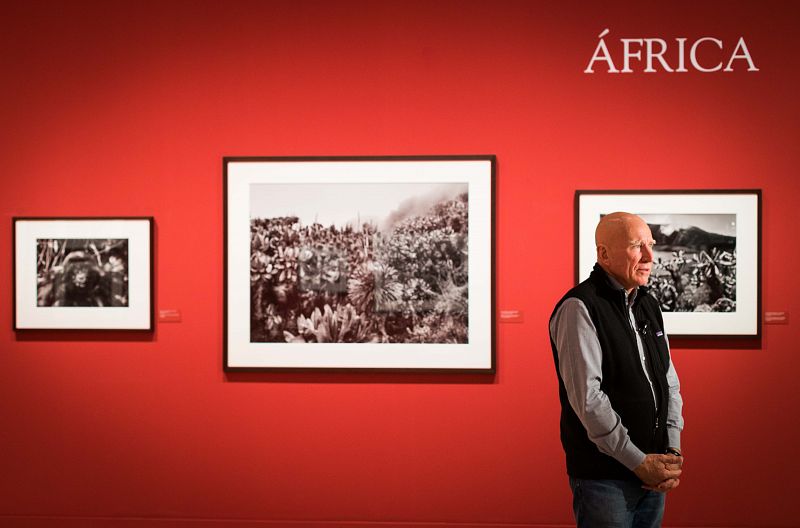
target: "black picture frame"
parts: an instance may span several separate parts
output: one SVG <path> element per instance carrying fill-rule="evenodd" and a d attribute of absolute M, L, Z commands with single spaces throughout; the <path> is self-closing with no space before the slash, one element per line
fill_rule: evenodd
<path fill-rule="evenodd" d="M 223 237 L 224 241 L 223 284 L 223 369 L 227 372 L 295 371 L 343 371 L 495 373 L 495 186 L 497 161 L 495 155 L 438 155 L 434 156 L 305 156 L 299 157 L 243 156 L 223 158 Z M 414 298 L 410 285 L 424 283 L 440 301 L 443 294 L 424 273 L 405 265 L 393 245 L 401 239 L 424 252 L 428 241 L 441 240 L 441 260 L 439 280 L 453 279 L 447 290 L 454 307 L 437 313 L 437 304 Z M 285 257 L 282 262 L 293 273 L 282 275 L 264 271 L 278 260 L 263 244 L 266 231 L 280 225 L 279 233 L 268 240 Z M 330 247 L 351 247 L 355 235 L 363 242 L 364 251 L 340 250 L 336 255 Z M 347 319 L 359 321 L 361 334 L 333 323 Z M 439 321 L 441 325 L 402 326 L 410 320 Z M 289 292 L 291 301 L 275 296 L 280 287 Z M 400 315 L 408 306 L 419 318 Z M 424 227 L 428 222 L 442 222 L 441 229 Z M 331 274 L 326 267 L 336 260 L 339 267 Z M 412 205 L 423 208 L 414 213 L 401 209 Z M 396 217 L 388 218 L 390 204 L 394 204 Z M 433 195 L 440 190 L 445 193 L 438 202 Z M 330 277 L 337 277 L 338 285 L 331 286 Z M 268 310 L 273 323 L 265 320 Z M 417 238 L 409 234 L 419 229 Z"/>
<path fill-rule="evenodd" d="M 758 189 L 693 189 L 689 190 L 577 190 L 575 196 L 575 283 L 585 280 L 595 261 L 594 230 L 601 215 L 617 211 L 624 211 L 639 215 L 649 224 L 656 240 L 656 260 L 649 284 L 651 293 L 659 300 L 669 337 L 712 339 L 759 339 L 761 335 L 761 253 L 762 191 Z"/>
<path fill-rule="evenodd" d="M 67 331 L 76 330 L 152 332 L 154 327 L 154 218 L 150 216 L 46 217 L 12 217 L 12 271 L 13 330 L 19 332 L 48 330 Z"/>

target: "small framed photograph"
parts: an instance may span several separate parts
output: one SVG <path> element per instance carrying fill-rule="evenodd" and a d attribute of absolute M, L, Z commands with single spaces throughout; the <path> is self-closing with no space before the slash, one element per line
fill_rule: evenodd
<path fill-rule="evenodd" d="M 586 279 L 596 261 L 594 231 L 601 217 L 616 210 L 637 214 L 648 223 L 655 241 L 654 261 L 647 291 L 659 301 L 664 318 L 666 331 L 672 337 L 759 337 L 761 329 L 760 263 L 761 259 L 761 190 L 670 190 L 666 191 L 576 191 L 576 282 Z"/>
<path fill-rule="evenodd" d="M 29 218 L 15 217 L 13 221 L 14 303 L 14 330 L 153 330 L 153 217 L 99 218 Z"/>
<path fill-rule="evenodd" d="M 224 159 L 224 367 L 225 371 L 277 369 L 375 369 L 458 372 L 493 372 L 495 367 L 494 340 L 494 190 L 495 156 L 351 157 L 241 157 Z"/>

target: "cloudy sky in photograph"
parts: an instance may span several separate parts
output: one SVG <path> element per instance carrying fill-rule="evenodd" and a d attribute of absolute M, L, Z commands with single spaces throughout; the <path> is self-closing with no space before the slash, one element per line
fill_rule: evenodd
<path fill-rule="evenodd" d="M 736 214 L 639 214 L 647 223 L 671 227 L 672 230 L 683 229 L 694 226 L 709 232 L 729 236 L 736 236 Z M 663 233 L 669 233 L 670 230 L 662 228 Z"/>
<path fill-rule="evenodd" d="M 252 184 L 250 191 L 250 218 L 272 218 L 296 215 L 304 226 L 316 222 L 326 226 L 334 225 L 341 228 L 349 224 L 356 226 L 371 221 L 381 226 L 391 213 L 401 211 L 400 218 L 421 214 L 440 201 L 452 199 L 468 190 L 468 183 L 350 183 Z"/>

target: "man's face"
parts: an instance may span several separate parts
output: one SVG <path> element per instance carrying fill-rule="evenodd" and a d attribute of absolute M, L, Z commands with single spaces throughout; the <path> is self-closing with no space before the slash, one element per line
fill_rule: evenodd
<path fill-rule="evenodd" d="M 653 259 L 653 249 L 654 241 L 648 225 L 638 217 L 632 217 L 617 229 L 598 250 L 599 262 L 607 272 L 611 275 L 628 291 L 647 284 L 651 271 Z"/>

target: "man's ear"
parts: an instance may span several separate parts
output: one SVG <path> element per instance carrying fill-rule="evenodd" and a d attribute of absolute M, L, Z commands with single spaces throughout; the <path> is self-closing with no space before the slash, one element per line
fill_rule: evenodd
<path fill-rule="evenodd" d="M 607 248 L 603 245 L 598 245 L 597 248 L 597 261 L 601 263 L 607 262 L 608 258 L 608 252 Z"/>

